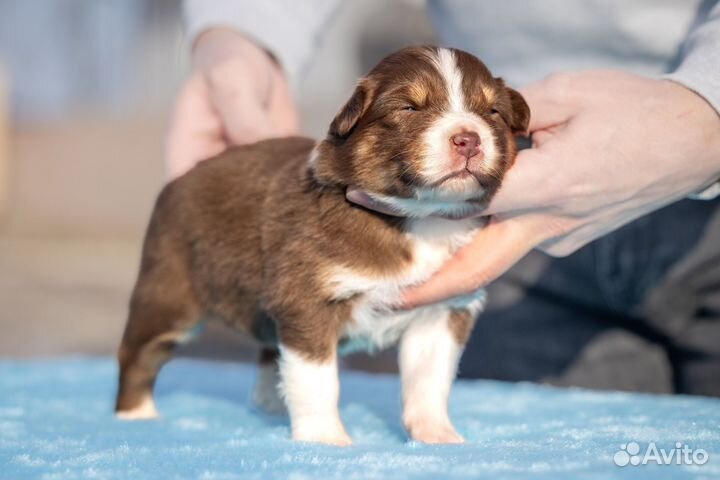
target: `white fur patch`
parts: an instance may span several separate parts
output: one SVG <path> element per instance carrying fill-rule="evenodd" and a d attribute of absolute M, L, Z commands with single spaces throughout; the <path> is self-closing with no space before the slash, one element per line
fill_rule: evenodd
<path fill-rule="evenodd" d="M 454 431 L 447 412 L 447 406 L 450 389 L 456 374 L 457 366 L 463 349 L 455 340 L 449 327 L 449 312 L 431 319 L 413 323 L 402 336 L 399 353 L 399 362 L 403 392 L 403 421 L 414 440 L 430 443 L 455 443 L 462 442 L 462 438 Z"/>
<path fill-rule="evenodd" d="M 400 297 L 402 289 L 426 280 L 443 265 L 457 249 L 470 242 L 478 228 L 477 220 L 459 220 L 455 221 L 435 217 L 413 220 L 407 236 L 413 249 L 411 264 L 404 270 L 393 276 L 376 276 L 358 273 L 346 267 L 334 267 L 325 283 L 333 299 L 340 300 L 358 295 L 362 295 L 353 308 L 351 322 L 348 322 L 344 336 L 356 345 L 365 343 L 370 350 L 384 348 L 396 342 L 405 331 L 410 324 L 446 314 L 450 307 L 457 308 L 468 308 L 474 315 L 481 310 L 483 303 L 482 293 L 459 299 L 452 299 L 451 304 L 438 305 L 406 312 L 396 312 L 391 310 Z"/>
<path fill-rule="evenodd" d="M 462 88 L 462 73 L 457 67 L 456 59 L 452 50 L 445 48 L 440 48 L 437 53 L 437 57 L 433 59 L 437 69 L 442 76 L 446 87 L 451 110 L 455 112 L 460 112 L 465 111 L 465 100 Z"/>
<path fill-rule="evenodd" d="M 341 421 L 338 408 L 339 394 L 339 386 L 337 360 L 333 358 L 323 362 L 309 360 L 293 350 L 281 345 L 279 365 L 281 378 L 280 391 L 285 400 L 291 422 L 293 440 L 324 443 L 343 446 L 351 444 L 351 439 L 347 434 Z"/>
<path fill-rule="evenodd" d="M 149 393 L 143 397 L 141 403 L 135 408 L 128 410 L 124 410 L 116 412 L 116 418 L 124 420 L 143 420 L 154 419 L 159 417 L 152 395 Z"/>

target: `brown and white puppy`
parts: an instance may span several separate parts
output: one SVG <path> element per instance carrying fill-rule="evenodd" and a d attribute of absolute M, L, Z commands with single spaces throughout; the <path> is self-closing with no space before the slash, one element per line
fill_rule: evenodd
<path fill-rule="evenodd" d="M 512 135 L 526 131 L 530 111 L 521 96 L 497 78 L 475 57 L 460 50 L 414 46 L 387 56 L 363 79 L 331 125 L 327 137 L 318 143 L 302 138 L 275 139 L 232 149 L 199 165 L 164 188 L 159 197 L 146 236 L 139 276 L 131 299 L 129 317 L 119 353 L 120 378 L 116 409 L 121 418 L 148 418 L 156 415 L 151 391 L 159 368 L 200 321 L 217 318 L 252 335 L 264 345 L 255 399 L 269 410 L 287 405 L 294 439 L 344 445 L 351 443 L 339 416 L 338 352 L 355 348 L 379 349 L 398 342 L 403 398 L 403 422 L 414 440 L 431 443 L 462 442 L 447 416 L 447 400 L 460 354 L 483 303 L 484 292 L 404 313 L 392 310 L 403 288 L 426 280 L 484 224 L 477 218 L 451 220 L 435 214 L 462 217 L 489 202 L 517 154 Z M 351 204 L 344 197 L 349 185 L 402 211 L 407 218 L 389 216 Z"/>

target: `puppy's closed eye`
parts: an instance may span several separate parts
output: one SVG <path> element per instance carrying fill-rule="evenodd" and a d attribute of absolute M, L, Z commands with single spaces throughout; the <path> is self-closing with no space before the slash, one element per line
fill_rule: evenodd
<path fill-rule="evenodd" d="M 504 123 L 509 126 L 510 126 L 511 122 L 511 116 L 505 112 L 500 108 L 494 108 L 490 109 L 490 116 L 494 118 L 499 119 Z"/>

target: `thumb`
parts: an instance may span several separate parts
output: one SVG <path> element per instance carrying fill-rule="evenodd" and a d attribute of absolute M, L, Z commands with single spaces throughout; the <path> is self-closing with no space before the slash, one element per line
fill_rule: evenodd
<path fill-rule="evenodd" d="M 533 148 L 522 150 L 518 153 L 513 167 L 508 170 L 500 188 L 483 213 L 487 215 L 508 214 L 522 210 L 529 210 L 536 209 L 545 203 L 542 197 L 544 190 L 538 187 L 547 183 L 548 170 L 552 171 L 552 156 L 547 155 L 544 150 Z"/>
<path fill-rule="evenodd" d="M 435 274 L 426 283 L 406 289 L 403 293 L 403 299 L 399 308 L 405 310 L 438 303 L 451 298 L 472 293 L 486 285 L 497 278 L 523 257 L 537 244 L 534 226 L 534 222 L 525 216 L 503 220 L 494 219 L 474 237 L 471 243 L 461 249 Z"/>
<path fill-rule="evenodd" d="M 577 109 L 570 101 L 570 97 L 562 85 L 568 83 L 563 79 L 564 75 L 555 75 L 538 82 L 531 84 L 519 90 L 527 102 L 530 109 L 531 115 L 528 129 L 530 133 L 566 123 Z"/>

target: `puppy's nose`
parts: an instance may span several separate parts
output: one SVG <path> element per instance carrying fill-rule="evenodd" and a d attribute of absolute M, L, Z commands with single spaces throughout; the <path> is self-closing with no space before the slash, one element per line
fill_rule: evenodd
<path fill-rule="evenodd" d="M 476 155 L 480 152 L 480 139 L 478 134 L 474 132 L 463 132 L 455 135 L 451 138 L 453 147 L 458 153 L 467 158 L 470 158 Z"/>

